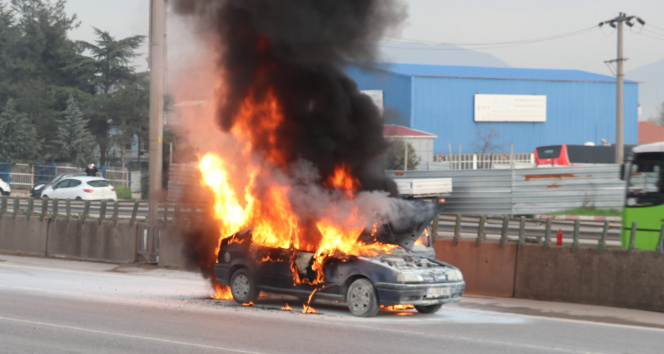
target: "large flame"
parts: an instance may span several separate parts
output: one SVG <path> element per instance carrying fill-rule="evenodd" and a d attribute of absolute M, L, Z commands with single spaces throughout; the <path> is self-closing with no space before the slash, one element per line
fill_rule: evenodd
<path fill-rule="evenodd" d="M 274 95 L 267 94 L 260 103 L 250 94 L 243 103 L 231 133 L 237 141 L 244 143 L 241 166 L 237 161 L 230 161 L 217 153 L 207 153 L 201 159 L 199 164 L 203 184 L 211 189 L 214 199 L 214 216 L 218 224 L 219 236 L 215 256 L 218 252 L 220 241 L 246 228 L 252 228 L 252 244 L 275 248 L 304 250 L 314 253 L 312 269 L 318 273 L 314 281 L 299 278 L 296 265 L 292 264 L 294 283 L 307 282 L 318 285 L 324 281 L 324 264 L 330 257 L 353 255 L 375 255 L 378 250 L 388 251 L 397 246 L 372 242 L 367 244 L 357 240 L 370 223 L 363 217 L 354 201 L 360 184 L 357 178 L 353 177 L 348 167 L 340 163 L 326 178 L 297 180 L 325 199 L 319 201 L 319 212 L 304 216 L 295 211 L 290 198 L 293 187 L 293 179 L 279 177 L 289 174 L 285 156 L 292 153 L 275 138 L 274 131 L 284 119 Z M 262 144 L 268 143 L 273 147 L 268 154 L 257 154 L 252 148 L 258 136 L 263 138 Z M 215 298 L 230 298 L 230 291 L 217 283 Z"/>

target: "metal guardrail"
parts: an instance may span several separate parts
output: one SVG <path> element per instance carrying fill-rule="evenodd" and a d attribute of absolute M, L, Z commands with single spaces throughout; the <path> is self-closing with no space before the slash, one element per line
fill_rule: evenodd
<path fill-rule="evenodd" d="M 544 243 L 548 237 L 549 242 L 556 239 L 558 232 L 562 233 L 564 243 L 573 243 L 576 238 L 580 244 L 589 244 L 598 245 L 603 239 L 605 245 L 617 246 L 621 244 L 620 239 L 622 226 L 620 222 L 568 220 L 514 218 L 507 217 L 468 216 L 441 214 L 437 226 L 437 238 L 467 239 L 475 239 L 479 242 L 486 240 L 523 242 L 534 243 Z"/>
<path fill-rule="evenodd" d="M 137 200 L 133 201 L 121 200 L 115 202 L 107 201 L 92 201 L 45 199 L 36 199 L 25 197 L 12 197 L 2 196 L 0 200 L 0 215 L 25 215 L 29 217 L 60 217 L 82 219 L 94 218 L 100 220 L 114 220 L 129 219 L 131 223 L 147 221 L 149 209 L 148 200 Z M 158 204 L 158 219 L 162 222 L 173 222 L 176 217 L 202 213 L 202 209 L 193 207 L 182 207 L 176 203 L 163 202 Z"/>

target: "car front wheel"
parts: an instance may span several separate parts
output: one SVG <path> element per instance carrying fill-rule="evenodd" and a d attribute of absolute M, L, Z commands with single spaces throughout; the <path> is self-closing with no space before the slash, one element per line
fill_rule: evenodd
<path fill-rule="evenodd" d="M 232 294 L 235 301 L 239 303 L 243 304 L 255 301 L 258 295 L 258 292 L 255 285 L 253 278 L 246 269 L 239 269 L 233 273 L 230 284 Z"/>
<path fill-rule="evenodd" d="M 374 286 L 373 286 L 372 282 L 363 278 L 354 280 L 349 287 L 346 295 L 348 307 L 351 313 L 356 316 L 363 317 L 371 317 L 376 315 L 379 310 L 379 306 Z"/>
<path fill-rule="evenodd" d="M 431 314 L 436 312 L 444 305 L 442 304 L 438 304 L 434 305 L 425 305 L 427 306 L 421 305 L 416 305 L 414 306 L 417 311 L 424 314 Z"/>

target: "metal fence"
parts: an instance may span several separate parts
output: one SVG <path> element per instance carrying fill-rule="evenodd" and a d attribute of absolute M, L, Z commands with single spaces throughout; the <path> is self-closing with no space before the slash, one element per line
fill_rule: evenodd
<path fill-rule="evenodd" d="M 61 173 L 79 171 L 83 171 L 83 169 L 75 165 L 66 163 L 37 165 L 29 164 L 11 164 L 7 162 L 0 162 L 0 178 L 9 183 L 13 190 L 29 190 L 36 184 L 47 183 Z M 113 186 L 117 186 L 129 187 L 129 172 L 127 168 L 115 167 L 101 167 L 100 171 L 103 176 L 110 181 Z"/>
<path fill-rule="evenodd" d="M 537 214 L 568 210 L 584 207 L 602 209 L 621 209 L 623 204 L 625 183 L 620 178 L 620 165 L 614 164 L 601 165 L 516 169 L 493 169 L 430 171 L 405 171 L 403 177 L 414 178 L 452 178 L 453 193 L 446 199 L 446 212 L 465 214 L 518 215 Z"/>
<path fill-rule="evenodd" d="M 501 169 L 524 168 L 535 167 L 534 153 L 491 153 L 489 154 L 434 154 L 434 161 L 438 163 L 445 163 L 449 165 L 449 169 L 458 170 L 496 169 Z"/>

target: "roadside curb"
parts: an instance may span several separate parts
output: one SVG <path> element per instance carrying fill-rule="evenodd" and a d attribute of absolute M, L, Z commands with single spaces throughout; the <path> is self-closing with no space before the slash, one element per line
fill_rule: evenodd
<path fill-rule="evenodd" d="M 567 220 L 577 220 L 588 221 L 600 221 L 621 222 L 623 218 L 616 216 L 595 216 L 573 215 L 536 215 L 535 218 L 538 219 L 544 219 Z"/>

